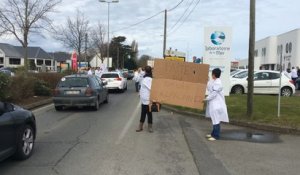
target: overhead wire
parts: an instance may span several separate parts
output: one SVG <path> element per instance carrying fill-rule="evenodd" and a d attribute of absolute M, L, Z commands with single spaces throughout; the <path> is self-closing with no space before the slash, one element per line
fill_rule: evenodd
<path fill-rule="evenodd" d="M 180 27 L 178 27 L 174 30 L 169 33 L 169 35 L 175 32 L 186 22 L 188 18 L 193 12 L 201 1 L 202 0 L 198 0 L 198 1 L 190 12 L 181 23 L 179 26 Z"/>
<path fill-rule="evenodd" d="M 143 20 L 136 23 L 130 25 L 126 27 L 121 28 L 110 33 L 113 33 L 128 29 L 141 24 L 157 16 L 165 11 L 166 10 L 163 10 Z M 181 0 L 179 3 L 172 8 L 167 11 L 172 11 L 179 7 L 182 2 L 183 4 L 184 0 Z"/>
<path fill-rule="evenodd" d="M 112 33 L 124 30 L 131 28 L 145 22 L 146 21 L 147 21 L 155 17 L 164 12 L 164 11 L 165 10 L 161 11 L 152 16 L 149 17 L 141 21 L 136 23 L 123 28 L 117 30 L 112 32 Z"/>
<path fill-rule="evenodd" d="M 176 22 L 170 29 L 170 33 L 172 31 L 181 20 L 184 16 L 185 16 L 189 9 L 192 5 L 194 1 L 195 0 L 192 0 L 192 1 L 189 5 L 185 10 L 178 20 Z"/>
<path fill-rule="evenodd" d="M 180 4 L 184 2 L 184 0 L 181 0 L 177 5 L 167 11 L 170 12 L 176 9 Z"/>

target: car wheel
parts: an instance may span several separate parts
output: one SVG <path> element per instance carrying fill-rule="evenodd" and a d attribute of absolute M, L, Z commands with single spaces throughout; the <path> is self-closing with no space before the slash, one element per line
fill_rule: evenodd
<path fill-rule="evenodd" d="M 19 160 L 24 160 L 30 157 L 32 154 L 34 146 L 35 131 L 33 129 L 30 125 L 26 125 L 20 129 L 17 138 L 17 149 L 15 154 L 15 158 Z"/>
<path fill-rule="evenodd" d="M 109 95 L 108 92 L 105 100 L 104 103 L 108 103 L 109 99 Z"/>
<path fill-rule="evenodd" d="M 95 106 L 93 108 L 96 112 L 99 108 L 99 99 L 97 99 Z"/>
<path fill-rule="evenodd" d="M 56 111 L 61 111 L 63 108 L 63 106 L 55 106 Z"/>
<path fill-rule="evenodd" d="M 292 91 L 291 88 L 287 87 L 283 87 L 281 90 L 281 96 L 291 96 L 292 95 Z"/>
<path fill-rule="evenodd" d="M 232 93 L 235 94 L 243 94 L 244 92 L 243 87 L 238 85 L 239 86 L 234 86 L 232 89 Z"/>

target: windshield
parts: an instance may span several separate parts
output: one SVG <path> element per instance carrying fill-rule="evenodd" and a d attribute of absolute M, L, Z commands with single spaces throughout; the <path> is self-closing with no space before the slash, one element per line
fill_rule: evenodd
<path fill-rule="evenodd" d="M 230 76 L 234 75 L 235 74 L 241 70 L 235 70 L 231 72 L 230 71 Z"/>
<path fill-rule="evenodd" d="M 248 71 L 241 71 L 241 72 L 236 74 L 236 75 L 233 76 L 233 78 L 237 78 L 241 79 L 247 77 L 248 75 Z"/>
<path fill-rule="evenodd" d="M 87 87 L 89 85 L 88 80 L 88 78 L 78 77 L 69 77 L 67 78 L 62 78 L 58 86 L 59 87 Z"/>
<path fill-rule="evenodd" d="M 119 75 L 115 73 L 113 74 L 104 74 L 100 77 L 103 78 L 119 78 Z"/>

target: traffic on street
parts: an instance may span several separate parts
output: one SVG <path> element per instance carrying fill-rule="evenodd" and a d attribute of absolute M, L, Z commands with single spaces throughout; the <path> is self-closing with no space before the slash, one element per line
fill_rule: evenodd
<path fill-rule="evenodd" d="M 112 175 L 121 174 L 166 174 L 170 175 L 177 174 L 237 174 L 297 174 L 299 154 L 298 147 L 300 141 L 299 136 L 274 134 L 230 125 L 223 125 L 224 134 L 218 143 L 205 140 L 206 133 L 210 131 L 210 122 L 207 120 L 174 113 L 166 110 L 154 114 L 153 119 L 154 132 L 150 133 L 146 131 L 139 133 L 135 131 L 139 123 L 140 107 L 139 95 L 135 91 L 134 82 L 130 81 L 128 85 L 128 91 L 124 93 L 116 92 L 110 93 L 110 99 L 108 104 L 100 105 L 99 110 L 95 111 L 85 108 L 70 107 L 62 111 L 56 111 L 53 104 L 32 110 L 36 117 L 37 131 L 35 147 L 31 158 L 20 162 L 10 158 L 0 162 L 0 169 L 1 175 L 14 175 L 65 174 L 99 174 Z"/>

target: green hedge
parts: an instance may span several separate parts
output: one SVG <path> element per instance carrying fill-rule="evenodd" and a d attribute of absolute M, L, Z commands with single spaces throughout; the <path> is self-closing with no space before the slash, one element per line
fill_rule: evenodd
<path fill-rule="evenodd" d="M 3 101 L 7 100 L 8 99 L 10 90 L 11 78 L 5 74 L 1 73 L 0 74 L 0 100 Z"/>
<path fill-rule="evenodd" d="M 18 73 L 15 77 L 10 77 L 4 74 L 0 74 L 0 100 L 5 101 L 16 102 L 35 96 L 51 96 L 53 91 L 55 88 L 60 79 L 64 76 L 64 74 L 58 73 L 26 73 L 28 74 L 22 73 Z"/>

